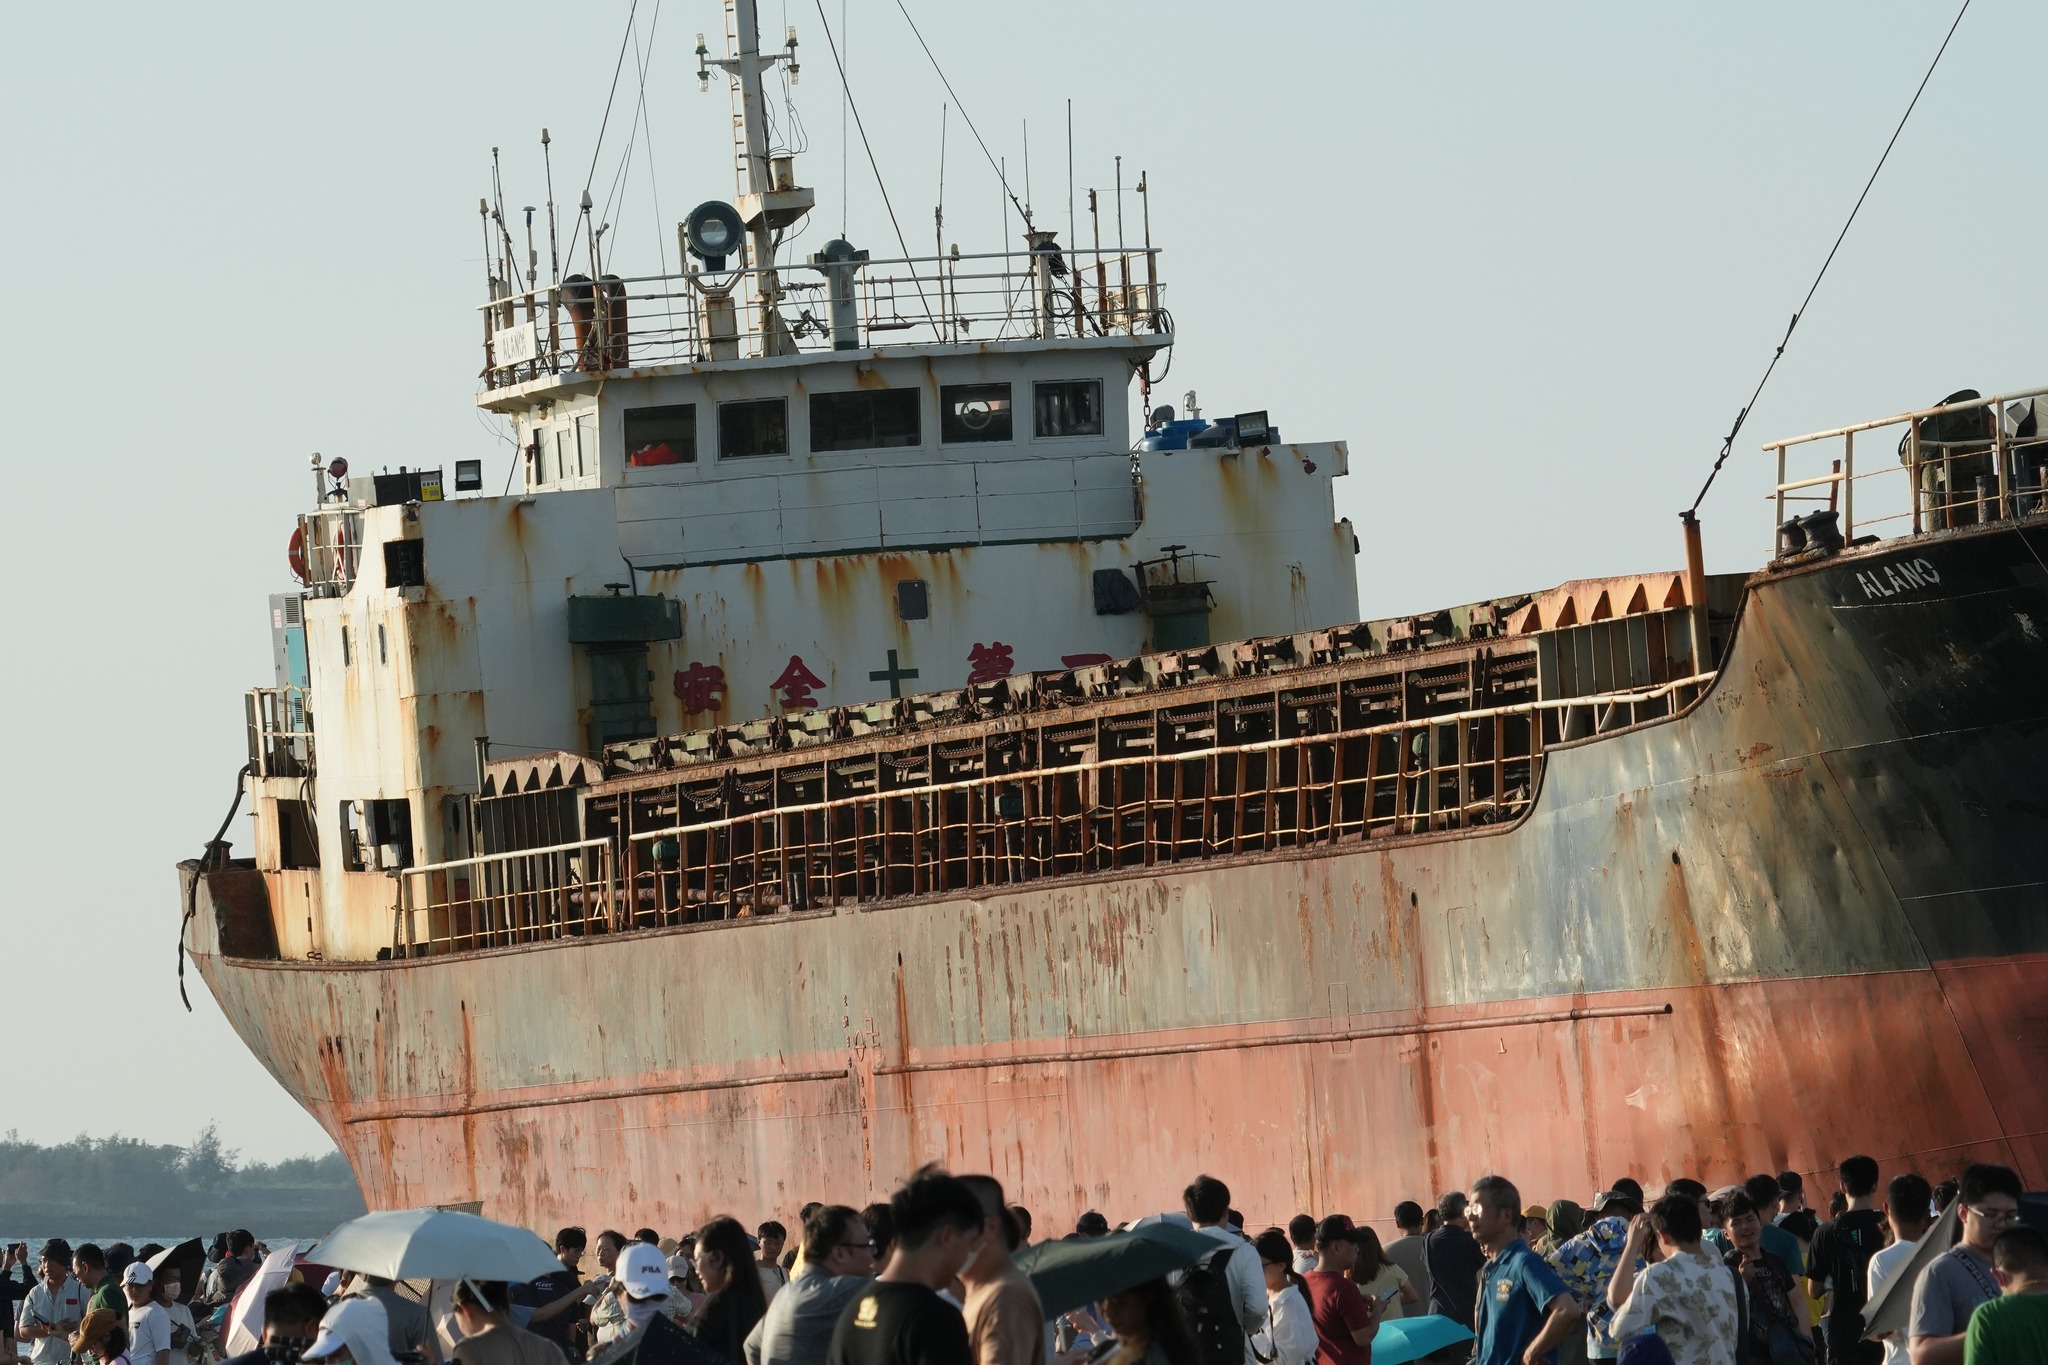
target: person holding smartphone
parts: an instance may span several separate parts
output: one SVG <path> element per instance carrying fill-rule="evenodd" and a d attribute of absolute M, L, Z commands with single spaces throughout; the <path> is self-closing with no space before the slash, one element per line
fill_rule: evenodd
<path fill-rule="evenodd" d="M 88 1292 L 71 1274 L 73 1254 L 69 1243 L 56 1237 L 45 1244 L 38 1259 L 40 1278 L 21 1305 L 16 1324 L 16 1337 L 31 1344 L 30 1365 L 68 1365 L 73 1353 L 68 1337 L 82 1325 Z"/>

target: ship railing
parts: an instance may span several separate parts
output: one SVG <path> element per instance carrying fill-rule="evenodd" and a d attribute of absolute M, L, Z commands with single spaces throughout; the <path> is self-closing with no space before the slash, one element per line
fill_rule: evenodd
<path fill-rule="evenodd" d="M 940 893 L 971 893 L 1066 876 L 1479 828 L 1514 820 L 1534 800 L 1544 750 L 1672 716 L 1697 699 L 1713 677 L 1703 672 L 1625 691 L 1532 701 L 1200 750 L 1108 757 L 948 781 L 929 781 L 629 833 L 622 841 L 621 928 L 646 928 L 827 909 Z"/>
<path fill-rule="evenodd" d="M 1763 448 L 1775 456 L 1777 475 L 1770 497 L 1780 553 L 1797 553 L 1815 540 L 1828 544 L 1826 528 L 1814 524 L 1832 514 L 1843 542 L 1868 542 L 1888 536 L 1940 531 L 2048 513 L 2048 386 L 1966 399 L 1768 443 Z"/>
<path fill-rule="evenodd" d="M 359 571 L 362 551 L 362 512 L 343 508 L 324 508 L 299 515 L 299 534 L 294 537 L 294 554 L 302 559 L 309 596 L 341 596 L 347 593 Z"/>
<path fill-rule="evenodd" d="M 308 777 L 314 772 L 314 736 L 305 687 L 253 688 L 245 696 L 245 715 L 249 757 L 254 774 L 261 777 Z"/>
<path fill-rule="evenodd" d="M 613 846 L 609 840 L 593 839 L 422 865 L 399 869 L 392 949 L 394 957 L 415 957 L 604 933 L 618 928 Z"/>
<path fill-rule="evenodd" d="M 825 267 L 809 264 L 623 278 L 608 275 L 595 286 L 573 283 L 500 294 L 482 306 L 485 386 L 492 390 L 559 374 L 908 345 L 1163 333 L 1171 330 L 1158 277 L 1157 247 L 1094 248 L 876 259 L 861 262 L 851 277 L 851 318 L 838 318 Z"/>

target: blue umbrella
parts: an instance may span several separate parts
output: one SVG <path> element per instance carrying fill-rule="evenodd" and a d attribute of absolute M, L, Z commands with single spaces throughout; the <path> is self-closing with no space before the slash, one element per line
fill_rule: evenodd
<path fill-rule="evenodd" d="M 1383 1320 L 1371 1345 L 1372 1365 L 1407 1365 L 1448 1346 L 1474 1340 L 1474 1332 L 1444 1315 L 1433 1315 Z"/>

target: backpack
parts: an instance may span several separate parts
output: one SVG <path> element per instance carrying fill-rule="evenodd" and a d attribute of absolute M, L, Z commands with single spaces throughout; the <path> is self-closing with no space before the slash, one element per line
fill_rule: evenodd
<path fill-rule="evenodd" d="M 1226 1269 L 1235 1247 L 1220 1246 L 1184 1274 L 1176 1293 L 1198 1344 L 1201 1365 L 1244 1365 L 1247 1334 L 1235 1312 Z"/>

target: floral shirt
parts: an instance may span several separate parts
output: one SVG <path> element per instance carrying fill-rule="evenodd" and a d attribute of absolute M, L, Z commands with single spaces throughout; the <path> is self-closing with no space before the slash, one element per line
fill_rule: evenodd
<path fill-rule="evenodd" d="M 1615 1311 L 1606 1302 L 1606 1292 L 1626 1242 L 1629 1220 L 1618 1215 L 1598 1219 L 1581 1234 L 1562 1243 L 1546 1257 L 1586 1316 L 1588 1356 L 1597 1359 L 1614 1359 L 1619 1346 L 1611 1331 Z"/>
<path fill-rule="evenodd" d="M 1638 1275 L 1628 1301 L 1613 1319 L 1612 1333 L 1620 1341 L 1653 1327 L 1670 1351 L 1676 1365 L 1736 1365 L 1739 1322 L 1734 1275 L 1711 1250 L 1673 1251 L 1662 1261 L 1648 1266 Z"/>

